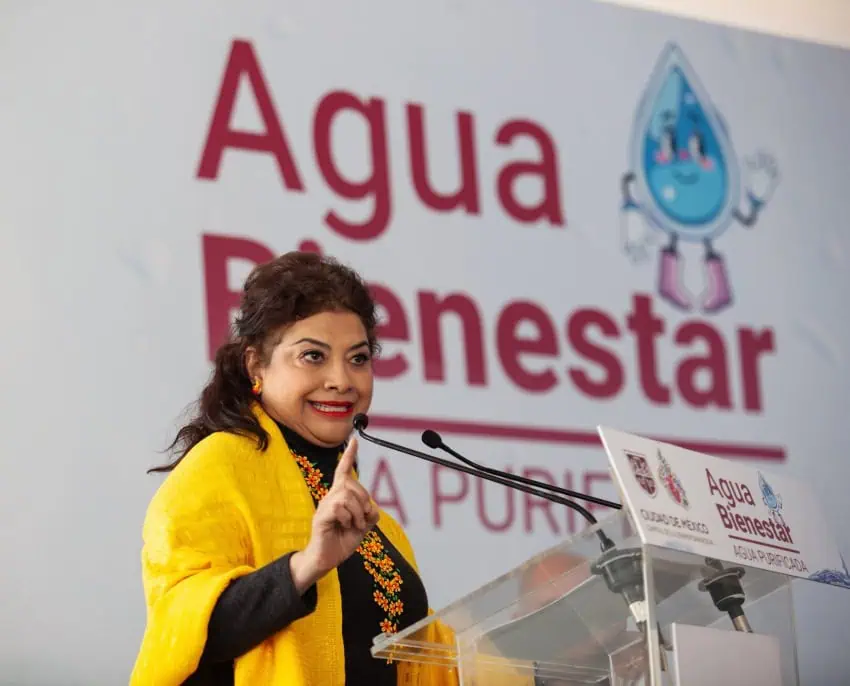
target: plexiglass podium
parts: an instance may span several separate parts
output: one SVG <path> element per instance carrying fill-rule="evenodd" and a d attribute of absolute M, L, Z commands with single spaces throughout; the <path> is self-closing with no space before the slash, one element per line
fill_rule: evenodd
<path fill-rule="evenodd" d="M 584 684 L 645 684 L 653 686 L 703 684 L 798 685 L 793 609 L 790 594 L 790 576 L 741 565 L 730 565 L 684 552 L 643 546 L 624 510 L 579 535 L 531 559 L 519 567 L 398 634 L 376 637 L 373 648 L 374 657 L 457 667 L 462 686 L 498 684 L 565 686 Z M 712 592 L 733 607 L 741 600 L 743 615 L 754 633 L 739 632 L 721 599 L 722 610 L 717 607 Z M 426 640 L 431 622 L 440 622 L 454 633 L 454 644 L 435 644 Z M 604 552 L 597 533 L 602 528 L 613 546 Z"/>
<path fill-rule="evenodd" d="M 575 686 L 583 684 L 663 686 L 797 686 L 799 682 L 791 583 L 825 583 L 830 592 L 845 593 L 850 587 L 850 576 L 813 493 L 789 478 L 769 475 L 754 467 L 715 458 L 630 434 L 599 428 L 615 482 L 623 498 L 623 509 L 550 549 L 398 634 L 377 636 L 371 650 L 375 657 L 456 668 L 461 686 Z"/>

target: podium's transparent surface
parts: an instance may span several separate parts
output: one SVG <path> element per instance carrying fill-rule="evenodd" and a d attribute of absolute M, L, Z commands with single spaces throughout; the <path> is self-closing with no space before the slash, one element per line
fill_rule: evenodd
<path fill-rule="evenodd" d="M 624 510 L 540 555 L 400 633 L 375 638 L 372 652 L 375 657 L 459 668 L 460 684 L 519 684 L 557 686 L 588 684 L 624 684 L 677 685 L 677 656 L 704 661 L 703 674 L 724 666 L 727 655 L 719 646 L 713 655 L 711 639 L 699 644 L 694 658 L 694 643 L 687 647 L 676 624 L 724 630 L 720 639 L 744 641 L 748 636 L 736 632 L 729 615 L 716 607 L 709 592 L 701 589 L 701 581 L 719 572 L 706 558 L 681 551 L 643 547 Z M 766 635 L 777 675 L 766 683 L 796 686 L 798 678 L 790 578 L 782 574 L 723 562 L 722 569 L 740 567 L 746 617 L 754 634 Z M 598 530 L 602 529 L 615 546 L 608 558 L 617 558 L 627 573 L 631 566 L 639 601 L 630 606 L 622 593 L 611 590 L 598 565 L 604 560 Z M 454 634 L 445 644 L 435 640 L 434 622 L 440 622 Z M 673 636 L 681 641 L 673 650 Z"/>

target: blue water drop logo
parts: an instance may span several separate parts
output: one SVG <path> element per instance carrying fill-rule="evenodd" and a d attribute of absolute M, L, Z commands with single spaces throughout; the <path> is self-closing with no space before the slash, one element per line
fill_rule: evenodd
<path fill-rule="evenodd" d="M 700 303 L 705 312 L 717 312 L 732 304 L 732 291 L 724 260 L 714 247 L 714 243 L 734 221 L 752 228 L 778 182 L 778 169 L 771 155 L 762 153 L 747 160 L 746 201 L 742 203 L 741 165 L 722 117 L 697 74 L 679 47 L 671 43 L 666 46 L 651 75 L 638 107 L 632 133 L 629 170 L 622 178 L 623 201 L 622 210 L 626 251 L 633 260 L 647 259 L 650 244 L 647 235 L 653 229 L 667 235 L 667 243 L 659 255 L 658 293 L 678 309 L 690 310 L 694 299 L 684 286 L 679 242 L 703 243 L 706 284 Z"/>
<path fill-rule="evenodd" d="M 680 49 L 675 45 L 669 45 L 660 58 L 647 85 L 638 113 L 633 134 L 634 147 L 632 159 L 633 169 L 638 170 L 653 217 L 664 230 L 674 233 L 683 240 L 695 241 L 717 238 L 728 226 L 739 199 L 739 166 L 731 141 L 705 88 Z"/>

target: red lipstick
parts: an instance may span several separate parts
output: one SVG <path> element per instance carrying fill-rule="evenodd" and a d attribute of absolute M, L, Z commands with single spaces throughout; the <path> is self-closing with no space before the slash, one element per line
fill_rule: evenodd
<path fill-rule="evenodd" d="M 354 404 L 351 402 L 329 401 L 308 401 L 311 408 L 317 413 L 324 417 L 333 418 L 348 418 L 352 415 Z"/>

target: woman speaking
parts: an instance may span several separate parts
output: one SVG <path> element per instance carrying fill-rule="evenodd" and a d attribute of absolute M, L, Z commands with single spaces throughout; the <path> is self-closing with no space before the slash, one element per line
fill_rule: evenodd
<path fill-rule="evenodd" d="M 247 278 L 232 338 L 217 351 L 213 376 L 201 393 L 196 416 L 178 432 L 172 447 L 177 455 L 175 462 L 151 471 L 170 472 L 149 505 L 143 528 L 142 569 L 148 621 L 130 686 L 220 685 L 249 686 L 378 686 L 389 685 L 450 686 L 458 682 L 455 670 L 375 659 L 369 652 L 374 635 L 399 631 L 429 614 L 428 599 L 408 540 L 399 525 L 371 499 L 356 475 L 357 440 L 349 440 L 354 415 L 369 410 L 373 392 L 372 359 L 377 347 L 375 305 L 365 284 L 351 269 L 315 254 L 292 252 L 256 268 Z M 443 643 L 453 640 L 448 630 L 435 623 L 430 640 Z"/>

